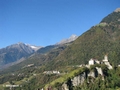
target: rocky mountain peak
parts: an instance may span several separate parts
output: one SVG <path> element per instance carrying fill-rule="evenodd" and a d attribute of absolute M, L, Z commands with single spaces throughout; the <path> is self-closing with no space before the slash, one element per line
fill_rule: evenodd
<path fill-rule="evenodd" d="M 4 48 L 0 49 L 0 66 L 4 66 L 3 65 L 11 63 L 21 59 L 21 58 L 25 58 L 29 56 L 34 53 L 34 52 L 40 48 L 40 47 L 35 46 L 37 47 L 30 45 L 26 45 L 25 43 L 19 42 L 15 44 L 13 44 Z"/>
<path fill-rule="evenodd" d="M 72 41 L 76 40 L 78 37 L 78 36 L 74 34 L 70 36 L 69 40 Z"/>
<path fill-rule="evenodd" d="M 64 39 L 57 43 L 57 45 L 62 44 L 68 43 L 73 41 L 77 39 L 78 37 L 78 36 L 74 34 L 72 35 L 67 39 Z"/>
<path fill-rule="evenodd" d="M 118 8 L 113 12 L 120 12 L 120 8 Z"/>

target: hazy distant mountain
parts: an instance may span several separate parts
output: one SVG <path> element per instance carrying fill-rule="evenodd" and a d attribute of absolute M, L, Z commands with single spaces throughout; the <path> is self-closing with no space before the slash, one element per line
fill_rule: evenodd
<path fill-rule="evenodd" d="M 37 53 L 44 54 L 48 52 L 57 47 L 59 46 L 56 45 L 48 45 L 50 46 L 43 47 L 38 50 L 37 49 Z"/>
<path fill-rule="evenodd" d="M 68 43 L 68 44 L 77 39 L 78 37 L 79 36 L 72 34 L 74 35 L 72 35 L 67 39 L 62 40 L 54 45 L 49 45 L 45 47 L 40 48 L 40 49 L 36 52 L 41 53 L 43 54 L 48 52 L 51 51 L 51 50 L 61 46 L 62 45 L 64 45 Z"/>
<path fill-rule="evenodd" d="M 15 44 L 14 44 L 2 49 L 0 49 L 0 66 L 4 66 L 3 65 L 6 67 L 22 62 L 24 60 L 26 59 L 24 58 L 31 56 L 29 55 L 36 53 L 34 52 L 41 54 L 49 53 L 50 51 L 57 48 L 62 46 L 63 48 L 64 44 L 66 46 L 76 39 L 78 36 L 74 35 L 73 34 L 70 38 L 63 40 L 60 42 L 54 45 L 50 45 L 45 47 L 37 46 L 28 44 L 20 43 L 22 42 Z"/>
<path fill-rule="evenodd" d="M 22 43 L 19 43 L 15 44 L 8 46 L 5 48 L 0 49 L 0 66 L 4 66 L 3 65 L 11 63 L 16 61 L 22 58 L 28 57 L 30 55 L 40 48 L 41 47 L 38 47 L 26 44 Z"/>
<path fill-rule="evenodd" d="M 68 39 L 64 39 L 57 43 L 56 44 L 56 45 L 68 43 L 73 41 L 77 39 L 78 37 L 79 36 L 72 34 L 74 35 L 71 35 Z"/>

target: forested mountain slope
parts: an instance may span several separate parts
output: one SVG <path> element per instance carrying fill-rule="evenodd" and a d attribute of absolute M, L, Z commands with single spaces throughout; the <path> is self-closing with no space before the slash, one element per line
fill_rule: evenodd
<path fill-rule="evenodd" d="M 118 11 L 119 12 L 114 12 L 110 14 L 101 21 L 98 25 L 91 27 L 88 31 L 84 33 L 80 36 L 79 36 L 77 40 L 75 40 L 73 44 L 69 46 L 68 47 L 68 48 L 63 51 L 52 63 L 54 63 L 54 67 L 62 66 L 69 65 L 74 65 L 83 64 L 87 62 L 90 58 L 96 58 L 100 60 L 102 60 L 103 56 L 106 54 L 108 54 L 109 60 L 113 65 L 119 64 L 120 62 L 120 12 Z"/>
<path fill-rule="evenodd" d="M 120 63 L 120 11 L 118 10 L 110 14 L 101 21 L 98 25 L 91 27 L 88 31 L 84 33 L 80 36 L 73 42 L 57 47 L 52 46 L 45 48 L 43 48 L 23 62 L 22 62 L 7 69 L 0 73 L 0 89 L 5 87 L 1 86 L 8 84 L 18 84 L 23 86 L 19 87 L 15 90 L 21 90 L 21 88 L 27 90 L 33 90 L 38 89 L 38 90 L 42 88 L 48 84 L 52 83 L 57 80 L 61 81 L 61 77 L 62 79 L 62 83 L 63 85 L 64 81 L 68 81 L 69 83 L 69 75 L 72 80 L 76 74 L 77 67 L 78 69 L 79 74 L 81 74 L 80 69 L 77 65 L 83 64 L 87 64 L 90 59 L 93 58 L 97 59 L 101 61 L 102 61 L 105 54 L 107 54 L 109 60 L 113 67 L 113 70 L 109 70 L 105 67 L 103 67 L 104 71 L 105 81 L 101 80 L 101 76 L 98 75 L 98 78 L 93 79 L 92 83 L 87 83 L 83 84 L 83 87 L 79 86 L 77 88 L 68 89 L 71 90 L 81 90 L 78 88 L 86 88 L 86 90 L 96 90 L 100 87 L 100 90 L 105 90 L 116 89 L 120 87 L 119 84 L 120 78 L 119 80 L 120 72 L 119 74 L 120 68 L 116 66 Z M 56 71 L 60 71 L 60 75 L 56 74 L 47 74 L 43 72 L 47 71 L 50 72 L 55 70 Z M 57 87 L 61 86 L 61 83 L 55 83 L 55 87 Z M 5 90 L 9 90 L 9 88 L 5 88 Z M 74 72 L 75 69 L 75 74 L 70 72 Z M 95 85 L 97 87 L 92 87 Z M 58 89 L 56 90 L 60 90 L 62 89 Z M 71 85 L 69 85 L 70 87 L 71 88 Z M 91 67 L 90 70 L 92 70 Z M 87 70 L 89 69 L 84 69 Z"/>

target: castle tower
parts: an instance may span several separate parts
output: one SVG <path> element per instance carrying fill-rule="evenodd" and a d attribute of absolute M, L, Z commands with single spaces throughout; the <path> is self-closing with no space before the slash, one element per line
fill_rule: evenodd
<path fill-rule="evenodd" d="M 108 56 L 106 55 L 105 54 L 104 59 L 103 61 L 106 62 L 104 61 L 108 62 Z"/>
<path fill-rule="evenodd" d="M 107 64 L 108 69 L 113 69 L 112 64 L 111 66 L 108 60 L 108 56 L 106 55 L 105 54 L 103 62 L 106 66 Z"/>

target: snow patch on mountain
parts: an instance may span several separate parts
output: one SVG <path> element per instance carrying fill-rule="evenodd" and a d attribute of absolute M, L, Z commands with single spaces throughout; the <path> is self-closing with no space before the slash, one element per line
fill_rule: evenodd
<path fill-rule="evenodd" d="M 34 50 L 35 51 L 36 51 L 41 48 L 42 48 L 42 46 L 38 46 L 27 44 L 25 44 Z"/>

